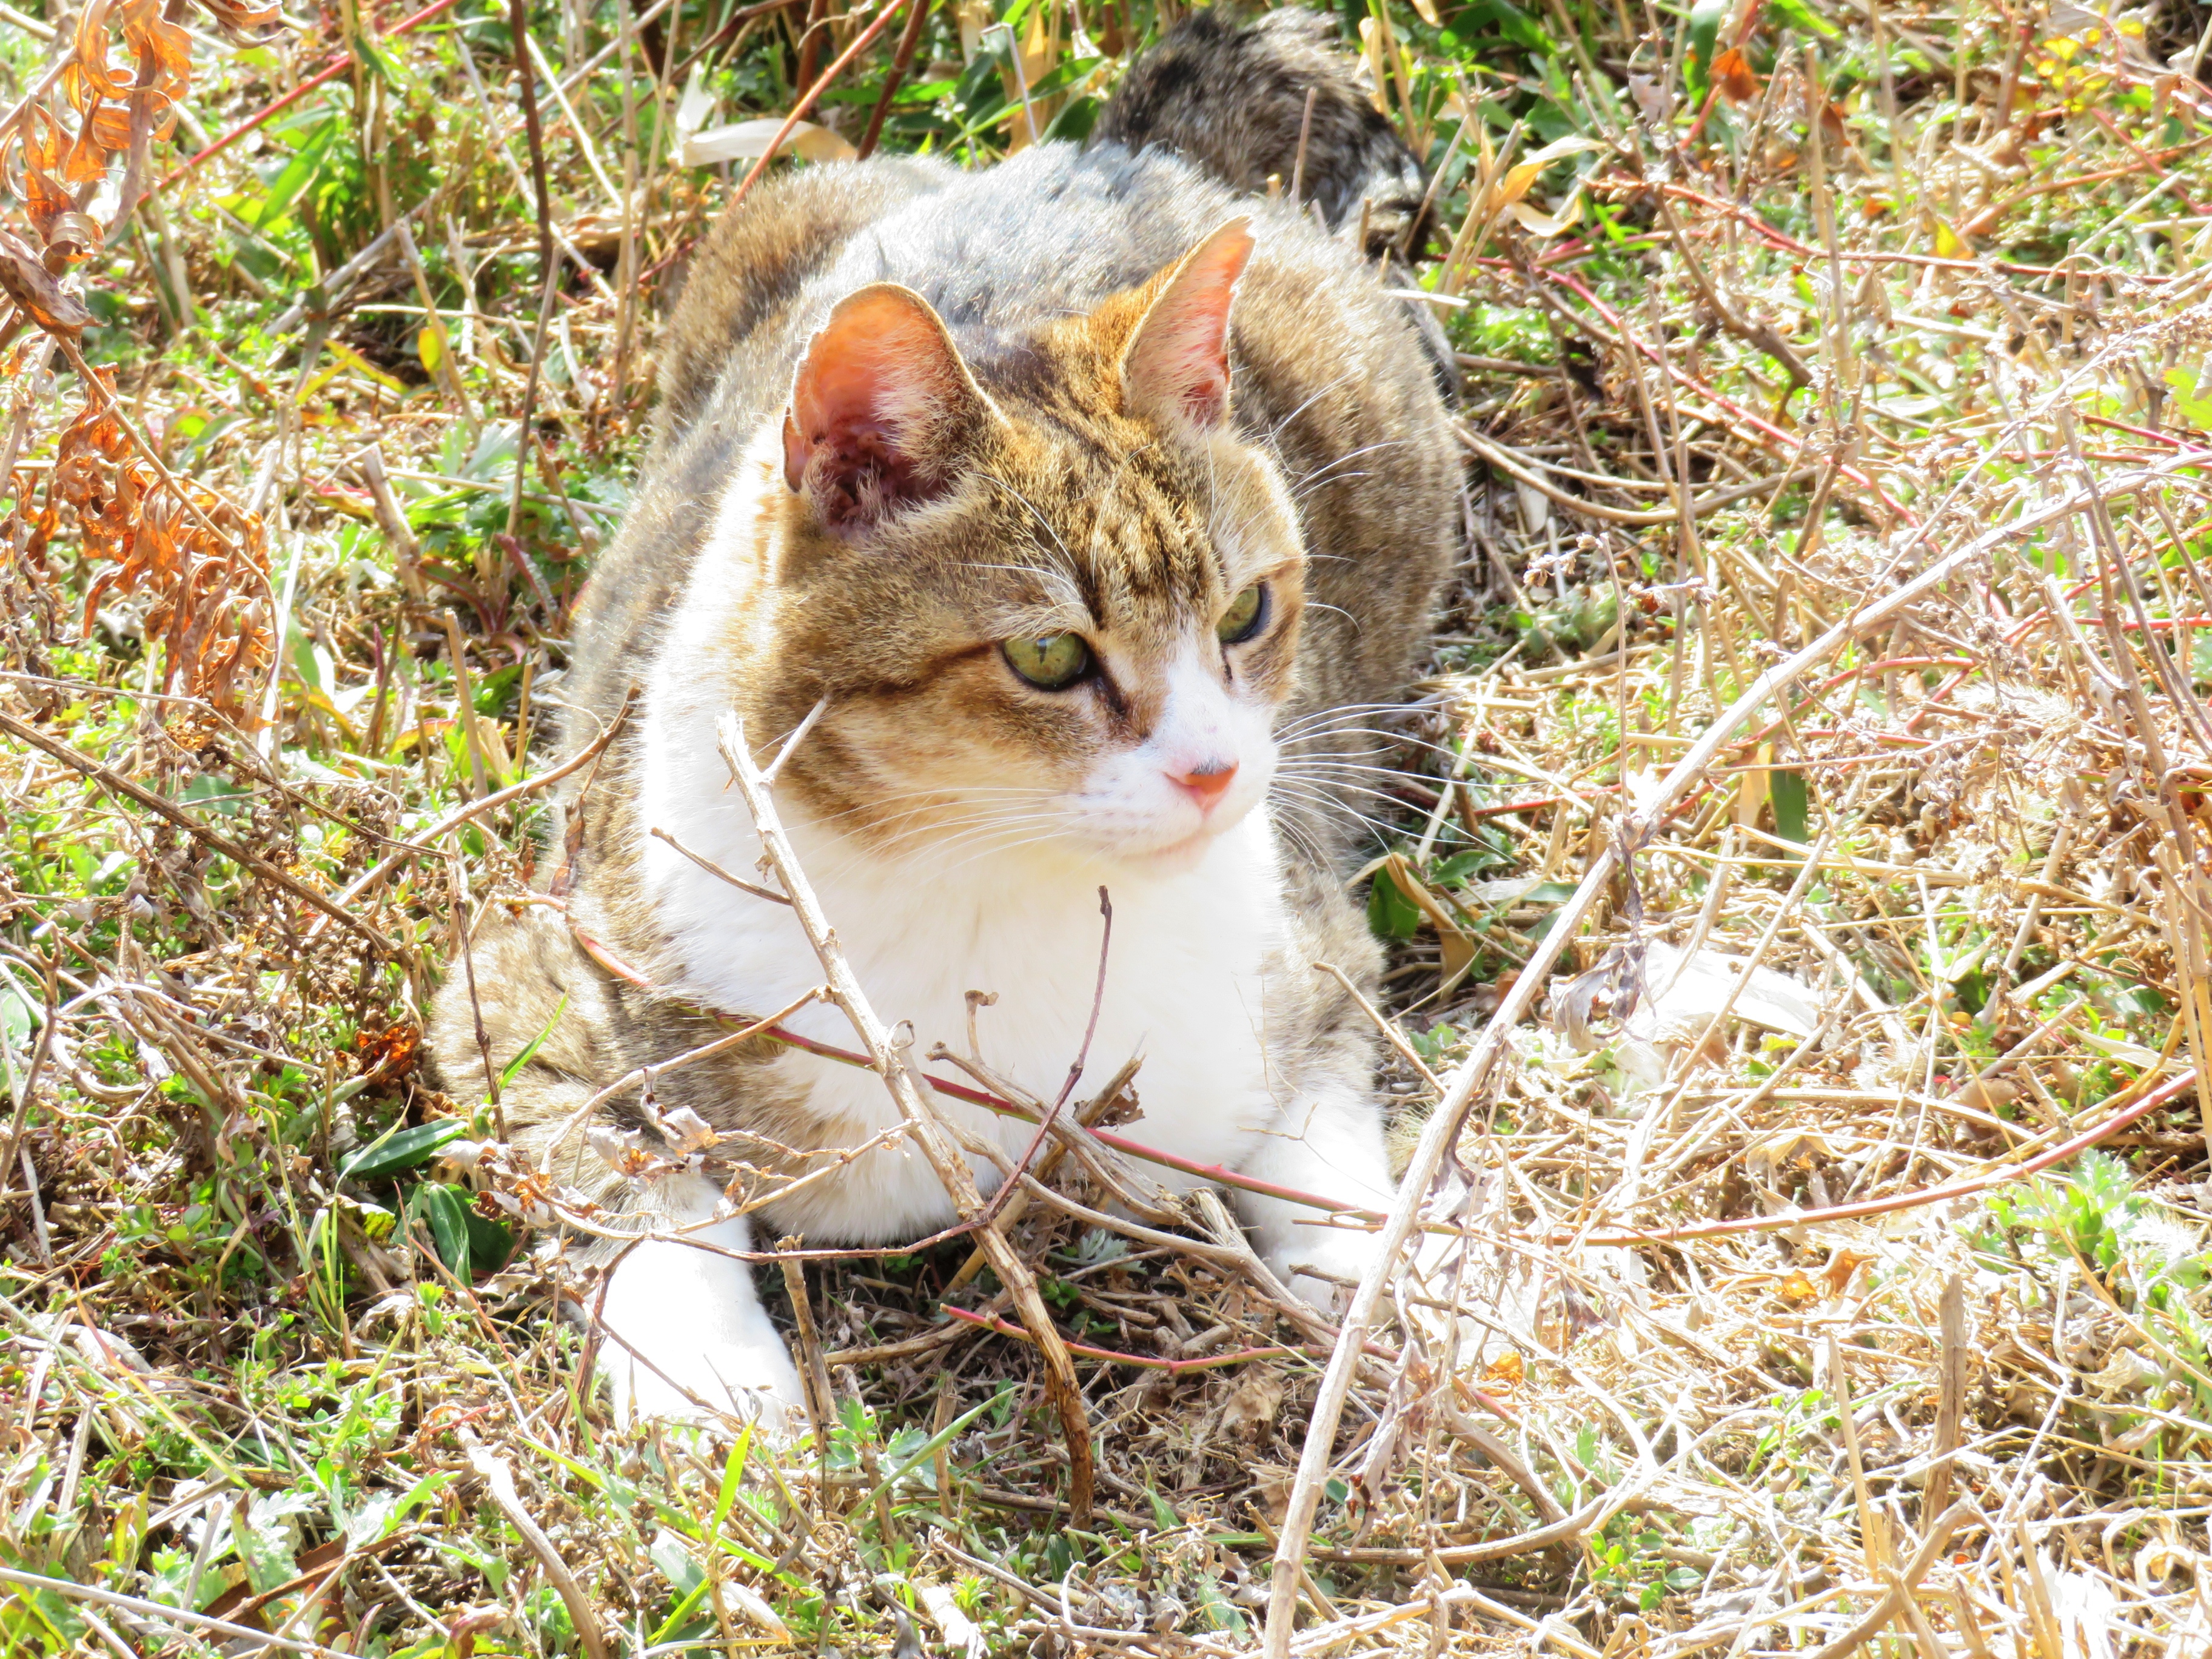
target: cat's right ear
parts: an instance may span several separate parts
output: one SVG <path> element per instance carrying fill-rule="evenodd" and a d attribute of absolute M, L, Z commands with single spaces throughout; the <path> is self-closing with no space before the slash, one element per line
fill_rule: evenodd
<path fill-rule="evenodd" d="M 782 433 L 787 485 L 808 496 L 829 527 L 852 534 L 943 492 L 961 471 L 974 434 L 992 412 L 939 318 L 920 295 L 897 284 L 878 283 L 862 289 L 839 302 L 810 343 L 795 376 Z"/>

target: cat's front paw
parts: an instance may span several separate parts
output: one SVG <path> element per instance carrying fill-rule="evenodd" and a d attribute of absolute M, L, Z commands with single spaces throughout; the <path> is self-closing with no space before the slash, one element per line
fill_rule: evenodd
<path fill-rule="evenodd" d="M 748 1424 L 781 1441 L 793 1436 L 804 1422 L 804 1394 L 799 1376 L 784 1346 L 771 1335 L 766 1342 L 720 1343 L 691 1347 L 660 1346 L 635 1354 L 611 1341 L 604 1365 L 612 1382 L 614 1417 L 620 1426 L 653 1419 L 696 1422 L 713 1428 Z"/>
<path fill-rule="evenodd" d="M 1269 1266 L 1292 1291 L 1316 1310 L 1334 1320 L 1340 1316 L 1376 1254 L 1376 1235 L 1361 1231 L 1303 1226 L 1292 1230 L 1297 1234 L 1285 1247 L 1270 1255 Z"/>

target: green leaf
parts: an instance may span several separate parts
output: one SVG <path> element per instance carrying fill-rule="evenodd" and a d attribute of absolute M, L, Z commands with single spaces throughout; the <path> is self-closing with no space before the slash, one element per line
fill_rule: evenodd
<path fill-rule="evenodd" d="M 192 779 L 178 798 L 185 804 L 228 817 L 234 817 L 245 811 L 253 799 L 252 793 L 240 788 L 236 784 L 216 775 L 204 775 Z"/>
<path fill-rule="evenodd" d="M 557 1024 L 566 1008 L 568 995 L 564 992 L 556 1005 L 556 1009 L 546 1024 L 503 1068 L 501 1076 L 501 1084 L 503 1091 L 534 1055 Z"/>
<path fill-rule="evenodd" d="M 1692 57 L 1685 65 L 1685 78 L 1692 102 L 1704 100 L 1711 66 L 1716 57 L 1719 27 L 1732 8 L 1729 0 L 1698 0 L 1691 13 L 1689 24 Z"/>
<path fill-rule="evenodd" d="M 2201 430 L 2212 430 L 2212 360 L 2203 364 L 2180 364 L 2166 369 L 2163 379 L 2171 394 L 2171 405 L 2187 422 Z"/>
<path fill-rule="evenodd" d="M 1462 31 L 1468 31 L 1485 23 L 1494 24 L 1508 40 L 1527 51 L 1551 57 L 1559 55 L 1561 49 L 1533 15 L 1507 0 L 1479 0 L 1456 20 Z"/>
<path fill-rule="evenodd" d="M 979 1417 L 996 1405 L 1001 1398 L 1013 1394 L 1015 1386 L 1010 1383 L 992 1397 L 963 1414 L 933 1435 L 896 1468 L 850 1512 L 863 1515 L 872 1506 L 878 1498 L 893 1488 L 897 1481 L 956 1437 Z"/>
<path fill-rule="evenodd" d="M 437 1471 L 423 1476 L 404 1492 L 380 1492 L 342 1521 L 348 1549 L 357 1549 L 382 1539 L 400 1526 L 412 1512 L 426 1505 L 456 1478 L 451 1471 Z"/>
<path fill-rule="evenodd" d="M 504 1266 L 513 1249 L 513 1236 L 510 1228 L 502 1223 L 480 1214 L 471 1203 L 465 1211 L 471 1261 L 474 1272 L 479 1275 L 493 1273 Z"/>
<path fill-rule="evenodd" d="M 467 1133 L 468 1123 L 462 1119 L 444 1119 L 408 1128 L 394 1127 L 353 1158 L 340 1172 L 340 1181 L 383 1178 L 426 1163 L 438 1149 Z"/>
<path fill-rule="evenodd" d="M 333 117 L 319 125 L 288 161 L 268 186 L 260 202 L 251 204 L 239 215 L 250 227 L 258 230 L 283 216 L 319 173 L 327 151 L 342 132 L 342 118 Z"/>
<path fill-rule="evenodd" d="M 1089 57 L 1072 57 L 1039 78 L 1029 89 L 1032 103 L 1052 96 L 1088 77 L 1104 61 L 1102 56 L 1093 55 Z"/>
<path fill-rule="evenodd" d="M 386 86 L 395 90 L 400 89 L 401 77 L 396 63 L 381 47 L 365 34 L 356 34 L 352 42 L 355 56 L 359 62 Z"/>
<path fill-rule="evenodd" d="M 1808 789 L 1802 772 L 1777 769 L 1767 775 L 1777 833 L 1782 838 L 1802 846 L 1808 843 Z"/>
<path fill-rule="evenodd" d="M 1219 1581 L 1210 1574 L 1200 1573 L 1195 1587 L 1196 1600 L 1213 1630 L 1231 1632 L 1240 1636 L 1246 1634 L 1249 1627 L 1242 1612 L 1224 1595 Z"/>
<path fill-rule="evenodd" d="M 1386 869 L 1377 869 L 1370 884 L 1368 915 L 1370 929 L 1376 936 L 1388 939 L 1410 939 L 1419 933 L 1424 913 L 1400 890 Z"/>
<path fill-rule="evenodd" d="M 38 1017 L 36 1006 L 5 979 L 0 979 L 0 1039 L 17 1051 L 27 1051 Z"/>
<path fill-rule="evenodd" d="M 410 1212 L 427 1224 L 440 1258 L 456 1277 L 465 1281 L 471 1276 L 468 1197 L 465 1190 L 442 1183 L 423 1183 L 410 1195 Z"/>
<path fill-rule="evenodd" d="M 1088 138 L 1103 106 L 1097 98 L 1083 94 L 1073 98 L 1056 114 L 1041 136 L 1042 140 L 1081 143 Z"/>
<path fill-rule="evenodd" d="M 705 1572 L 685 1547 L 684 1540 L 672 1529 L 663 1528 L 655 1536 L 647 1549 L 648 1557 L 678 1594 L 686 1595 L 705 1589 Z M 672 1621 L 689 1610 L 688 1603 L 672 1617 Z"/>
<path fill-rule="evenodd" d="M 708 1530 L 710 1535 L 718 1534 L 738 1493 L 749 1457 L 752 1425 L 749 1423 L 740 1432 L 738 1439 L 728 1453 L 724 1476 Z"/>
<path fill-rule="evenodd" d="M 1771 0 L 1767 9 L 1798 33 L 1831 39 L 1836 38 L 1839 33 L 1838 27 L 1814 12 L 1802 0 Z"/>

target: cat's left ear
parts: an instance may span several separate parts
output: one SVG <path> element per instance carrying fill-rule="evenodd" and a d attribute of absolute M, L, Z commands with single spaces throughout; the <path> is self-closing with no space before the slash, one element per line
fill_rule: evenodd
<path fill-rule="evenodd" d="M 1249 218 L 1238 217 L 1221 227 L 1176 266 L 1132 336 L 1121 363 L 1125 404 L 1132 411 L 1158 419 L 1170 417 L 1206 430 L 1225 418 L 1229 401 L 1228 327 L 1233 291 L 1254 248 Z"/>

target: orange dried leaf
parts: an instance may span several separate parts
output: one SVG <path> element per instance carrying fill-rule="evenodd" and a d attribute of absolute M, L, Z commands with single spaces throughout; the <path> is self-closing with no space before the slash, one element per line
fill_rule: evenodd
<path fill-rule="evenodd" d="M 1719 54 L 1713 62 L 1711 81 L 1732 104 L 1741 106 L 1753 100 L 1761 90 L 1761 81 L 1742 51 L 1732 48 Z"/>
<path fill-rule="evenodd" d="M 1821 1277 L 1826 1286 L 1829 1299 L 1838 1299 L 1844 1295 L 1858 1268 L 1876 1259 L 1872 1255 L 1840 1247 L 1822 1272 Z"/>
<path fill-rule="evenodd" d="M 99 252 L 104 244 L 104 231 L 90 215 L 72 210 L 59 215 L 47 232 L 47 246 L 45 258 L 50 270 L 55 269 L 58 262 L 64 265 L 78 263 Z"/>
<path fill-rule="evenodd" d="M 189 85 L 191 71 L 191 37 L 183 28 L 161 20 L 157 14 L 143 33 L 134 32 L 131 42 L 143 67 L 150 51 L 159 78 L 157 83 L 179 95 Z"/>
<path fill-rule="evenodd" d="M 26 162 L 49 172 L 60 166 L 66 149 L 67 132 L 58 119 L 42 104 L 33 103 L 27 107 L 24 125 L 20 129 Z"/>
<path fill-rule="evenodd" d="M 88 87 L 103 98 L 121 98 L 129 88 L 115 78 L 109 67 L 107 52 L 110 38 L 107 24 L 111 0 L 90 0 L 78 21 L 75 37 L 76 59 L 69 73 L 81 76 Z M 85 106 L 72 97 L 71 102 L 81 109 Z"/>
<path fill-rule="evenodd" d="M 106 177 L 109 151 L 99 143 L 93 118 L 88 117 L 82 131 L 71 147 L 64 165 L 62 179 L 65 185 L 99 182 Z"/>
<path fill-rule="evenodd" d="M 112 155 L 127 152 L 132 144 L 132 114 L 129 107 L 104 103 L 92 112 L 88 121 L 88 130 L 93 143 Z"/>
<path fill-rule="evenodd" d="M 102 79 L 94 77 L 82 63 L 74 60 L 63 70 L 59 85 L 70 106 L 81 113 L 91 107 L 106 95 Z"/>
<path fill-rule="evenodd" d="M 75 516 L 85 556 L 104 566 L 87 586 L 86 627 L 110 595 L 144 594 L 148 636 L 162 641 L 169 672 L 164 689 L 203 699 L 234 720 L 253 724 L 253 690 L 272 653 L 259 596 L 266 585 L 266 538 L 259 519 L 236 511 L 204 486 L 167 479 L 141 459 L 111 404 L 112 374 L 94 369 L 103 395 L 98 405 L 83 410 L 60 436 L 49 500 L 64 501 Z"/>
<path fill-rule="evenodd" d="M 0 289 L 40 327 L 52 334 L 75 340 L 93 320 L 92 313 L 73 295 L 67 293 L 32 249 L 14 234 L 0 229 Z"/>
<path fill-rule="evenodd" d="M 27 155 L 24 167 L 23 186 L 28 216 L 42 240 L 51 244 L 54 239 L 54 227 L 63 216 L 75 211 L 74 198 Z"/>

